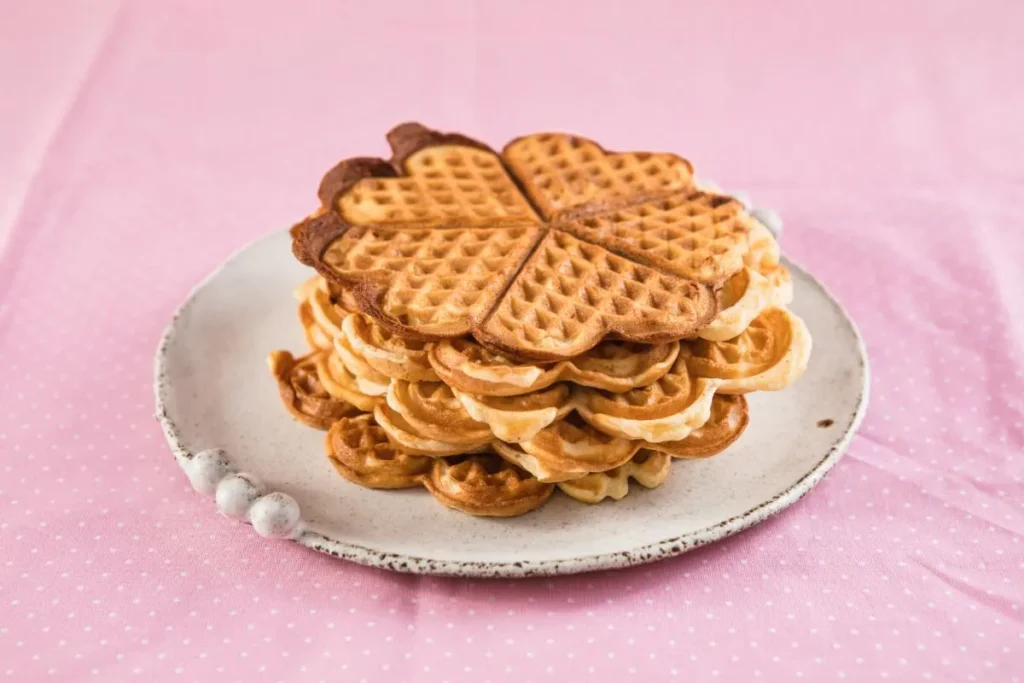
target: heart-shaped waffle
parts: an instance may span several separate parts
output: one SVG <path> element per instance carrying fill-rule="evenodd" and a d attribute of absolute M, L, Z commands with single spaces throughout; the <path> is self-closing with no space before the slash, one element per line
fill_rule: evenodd
<path fill-rule="evenodd" d="M 317 363 L 324 351 L 313 352 L 297 359 L 288 351 L 273 351 L 268 356 L 268 366 L 278 385 L 280 397 L 287 410 L 295 419 L 311 427 L 326 430 L 338 419 L 355 412 L 355 408 L 350 404 L 332 397 L 323 387 L 317 371 Z"/>
<path fill-rule="evenodd" d="M 810 357 L 812 342 L 810 334 L 804 321 L 781 306 L 764 310 L 739 336 L 725 341 L 710 341 L 698 339 L 684 345 L 681 354 L 693 376 L 717 379 L 719 393 L 740 394 L 755 391 L 776 391 L 786 388 L 798 379 L 806 368 Z"/>
<path fill-rule="evenodd" d="M 739 438 L 749 423 L 749 411 L 745 397 L 741 395 L 730 395 L 716 394 L 711 404 L 710 417 L 702 426 L 694 430 L 683 440 L 654 443 L 644 443 L 645 447 L 680 458 L 691 459 L 709 457 L 723 451 Z"/>
<path fill-rule="evenodd" d="M 321 184 L 321 210 L 292 229 L 294 254 L 335 283 L 351 290 L 360 310 L 401 337 L 440 340 L 471 334 L 488 347 L 522 358 L 551 362 L 575 357 L 608 337 L 647 344 L 693 337 L 715 317 L 718 305 L 714 290 L 743 266 L 756 224 L 735 200 L 694 190 L 689 162 L 671 154 L 609 153 L 585 138 L 555 134 L 532 135 L 513 141 L 500 156 L 482 144 L 459 135 L 444 135 L 415 124 L 404 124 L 388 135 L 394 154 L 390 161 L 362 158 L 340 163 Z"/>
<path fill-rule="evenodd" d="M 371 415 L 361 415 L 356 417 L 339 419 L 331 426 L 325 439 L 325 449 L 332 464 L 341 475 L 352 482 L 371 488 L 386 489 L 410 488 L 421 485 L 423 477 L 430 471 L 432 458 L 408 454 L 394 447 L 388 440 L 383 430 L 375 424 Z"/>
<path fill-rule="evenodd" d="M 655 442 L 681 440 L 707 421 L 718 381 L 691 376 L 685 357 L 679 357 L 669 372 L 650 385 L 633 389 L 623 393 L 613 393 L 579 386 L 575 391 L 575 403 L 577 411 L 589 424 L 604 433 L 622 438 Z"/>
<path fill-rule="evenodd" d="M 424 485 L 443 505 L 472 515 L 504 517 L 517 516 L 538 508 L 549 498 L 554 489 L 554 485 L 542 483 L 521 469 L 492 453 L 487 453 L 456 458 L 435 460 L 429 474 L 424 480 Z"/>
<path fill-rule="evenodd" d="M 462 392 L 479 396 L 516 396 L 538 391 L 564 380 L 611 391 L 624 391 L 651 383 L 670 369 L 679 352 L 679 342 L 654 345 L 615 341 L 605 341 L 574 359 L 550 364 L 538 364 L 514 360 L 506 355 L 492 351 L 469 339 L 454 339 L 436 343 L 428 350 L 428 359 L 436 373 L 445 383 Z"/>
<path fill-rule="evenodd" d="M 628 462 L 620 466 L 604 472 L 591 473 L 580 478 L 558 483 L 558 489 L 578 501 L 590 504 L 596 504 L 609 497 L 615 500 L 621 500 L 629 493 L 629 478 L 633 479 L 648 489 L 659 487 L 667 480 L 671 466 L 671 459 L 665 454 L 649 450 L 641 450 Z"/>

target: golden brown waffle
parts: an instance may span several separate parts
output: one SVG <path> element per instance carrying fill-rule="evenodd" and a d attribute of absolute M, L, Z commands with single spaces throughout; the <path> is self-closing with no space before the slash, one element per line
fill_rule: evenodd
<path fill-rule="evenodd" d="M 753 320 L 743 333 L 733 339 L 715 342 L 699 339 L 683 346 L 681 353 L 693 376 L 718 379 L 718 392 L 728 394 L 740 394 L 752 391 L 774 391 L 783 389 L 796 381 L 807 367 L 812 345 L 811 337 L 804 322 L 785 308 L 775 307 L 766 310 Z"/>
<path fill-rule="evenodd" d="M 578 385 L 619 392 L 649 384 L 668 372 L 677 357 L 680 346 L 678 341 L 652 345 L 618 341 L 608 341 L 567 362 L 564 378 Z"/>
<path fill-rule="evenodd" d="M 605 471 L 624 463 L 632 457 L 640 446 L 639 442 L 607 435 L 590 426 L 575 413 L 570 413 L 565 419 L 558 420 L 541 430 L 532 438 L 518 444 L 518 448 L 530 458 L 523 458 L 521 466 L 540 478 L 542 472 L 548 473 L 546 478 L 555 477 L 568 479 L 599 471 Z M 515 451 L 512 444 L 506 444 L 511 449 L 498 452 L 504 455 Z"/>
<path fill-rule="evenodd" d="M 777 242 L 767 227 L 758 221 L 754 221 L 748 236 L 749 247 L 743 258 L 744 264 L 762 273 L 768 273 L 780 264 L 780 250 Z"/>
<path fill-rule="evenodd" d="M 325 390 L 336 399 L 350 403 L 360 410 L 366 412 L 372 412 L 375 406 L 384 400 L 382 396 L 365 394 L 361 389 L 358 379 L 346 368 L 333 349 L 318 354 L 316 365 L 319 379 Z"/>
<path fill-rule="evenodd" d="M 593 141 L 578 136 L 545 133 L 525 136 L 512 141 L 504 148 L 502 155 L 509 167 L 520 181 L 535 204 L 546 218 L 551 219 L 566 211 L 595 202 L 619 202 L 660 193 L 668 193 L 693 187 L 692 168 L 689 162 L 675 155 L 643 152 L 609 153 Z"/>
<path fill-rule="evenodd" d="M 714 289 L 744 265 L 756 224 L 735 200 L 694 190 L 689 163 L 671 154 L 609 153 L 587 139 L 559 134 L 532 135 L 512 142 L 500 157 L 484 145 L 463 136 L 442 134 L 408 123 L 388 135 L 394 154 L 390 161 L 363 158 L 342 162 L 325 177 L 320 194 L 323 209 L 292 229 L 294 253 L 333 282 L 351 290 L 359 309 L 402 338 L 448 339 L 470 334 L 492 349 L 544 362 L 573 358 L 608 337 L 649 344 L 691 337 L 712 321 L 718 308 Z M 520 195 L 516 182 L 527 190 Z"/>
<path fill-rule="evenodd" d="M 554 489 L 554 485 L 542 483 L 519 468 L 492 453 L 435 460 L 429 474 L 424 480 L 424 485 L 440 502 L 449 507 L 472 515 L 504 517 L 517 516 L 538 508 L 549 498 Z"/>
<path fill-rule="evenodd" d="M 680 458 L 690 459 L 710 457 L 723 451 L 739 438 L 749 423 L 749 411 L 745 397 L 741 395 L 730 395 L 716 394 L 712 402 L 710 418 L 703 425 L 691 432 L 689 436 L 679 441 L 655 443 L 644 443 L 645 447 Z"/>
<path fill-rule="evenodd" d="M 350 312 L 341 322 L 341 331 L 353 352 L 372 368 L 386 377 L 411 381 L 438 381 L 438 377 L 428 362 L 424 341 L 401 338 L 385 330 L 364 315 Z"/>
<path fill-rule="evenodd" d="M 776 292 L 776 296 L 781 303 L 776 303 L 777 306 L 787 306 L 792 301 L 793 295 L 793 288 L 792 279 L 789 270 L 784 266 L 780 264 L 776 264 L 775 266 L 757 271 L 767 279 L 770 286 Z"/>
<path fill-rule="evenodd" d="M 412 383 L 401 380 L 393 380 L 388 390 L 387 401 L 389 407 L 401 415 L 416 433 L 427 438 L 457 445 L 477 446 L 493 440 L 491 431 L 487 424 L 474 420 L 448 386 L 440 382 L 418 382 Z"/>
<path fill-rule="evenodd" d="M 423 485 L 439 500 L 447 506 L 473 515 L 486 516 L 516 516 L 540 507 L 552 493 L 554 486 L 542 483 L 521 469 L 492 453 L 482 453 L 445 459 L 411 455 L 393 445 L 382 428 L 375 424 L 373 416 L 364 414 L 356 417 L 339 419 L 331 427 L 325 439 L 325 450 L 333 466 L 345 479 L 369 488 L 386 489 L 410 488 Z"/>
<path fill-rule="evenodd" d="M 576 408 L 583 419 L 595 428 L 606 434 L 623 438 L 650 442 L 677 441 L 684 438 L 707 421 L 718 381 L 691 376 L 685 357 L 678 357 L 670 372 L 651 384 L 622 393 L 615 393 L 583 387 L 575 389 Z"/>
<path fill-rule="evenodd" d="M 331 284 L 320 276 L 314 276 L 301 285 L 293 294 L 299 302 L 299 316 L 307 342 L 311 349 L 328 349 L 332 347 L 333 338 L 339 334 L 342 319 L 351 312 L 357 310 L 350 294 Z"/>
<path fill-rule="evenodd" d="M 541 430 L 567 415 L 574 406 L 571 388 L 566 384 L 558 384 L 530 394 L 510 397 L 490 397 L 465 394 L 440 382 L 424 382 L 410 383 L 403 380 L 392 380 L 387 395 L 388 408 L 401 416 L 415 435 L 453 445 L 477 446 L 496 439 L 516 444 L 531 439 Z M 402 427 L 403 432 L 411 430 Z"/>
<path fill-rule="evenodd" d="M 755 222 L 744 210 L 739 202 L 729 197 L 691 190 L 617 210 L 564 223 L 564 229 L 585 240 L 599 243 L 618 253 L 630 256 L 666 272 L 704 282 L 721 283 L 743 266 L 743 256 L 749 250 L 748 237 Z"/>
<path fill-rule="evenodd" d="M 373 413 L 376 422 L 386 433 L 389 440 L 395 447 L 412 454 L 442 457 L 482 451 L 492 439 L 489 430 L 475 443 L 467 443 L 464 437 L 460 437 L 458 443 L 432 438 L 419 432 L 404 416 L 386 404 L 376 405 Z"/>
<path fill-rule="evenodd" d="M 310 303 L 306 301 L 301 301 L 298 306 L 298 316 L 302 327 L 305 340 L 311 350 L 324 350 L 331 349 L 333 345 L 333 337 L 319 325 L 313 316 Z"/>
<path fill-rule="evenodd" d="M 327 277 L 352 286 L 362 310 L 386 328 L 410 338 L 437 338 L 456 337 L 469 333 L 482 323 L 543 233 L 536 226 L 517 226 L 490 228 L 345 227 L 335 215 L 327 214 L 310 222 L 310 231 L 324 230 L 337 231 L 337 236 L 318 255 L 317 267 Z"/>
<path fill-rule="evenodd" d="M 305 327 L 307 323 L 317 326 L 325 338 L 331 339 L 339 333 L 341 321 L 346 313 L 332 298 L 327 281 L 321 277 L 317 276 L 312 278 L 297 289 L 295 295 L 300 302 L 300 317 Z"/>
<path fill-rule="evenodd" d="M 391 378 L 371 367 L 367 360 L 354 350 L 349 343 L 346 335 L 339 335 L 333 338 L 332 344 L 334 352 L 347 369 L 355 378 L 357 386 L 360 392 L 369 396 L 385 396 Z"/>
<path fill-rule="evenodd" d="M 383 430 L 375 424 L 371 415 L 363 415 L 340 419 L 333 423 L 325 439 L 325 449 L 332 464 L 343 477 L 357 484 L 371 488 L 386 489 L 410 488 L 421 485 L 423 477 L 429 472 L 432 462 L 431 458 L 408 454 L 395 448 L 387 439 Z"/>
<path fill-rule="evenodd" d="M 541 429 L 564 417 L 573 409 L 572 390 L 567 383 L 559 383 L 532 393 L 516 396 L 497 396 L 493 397 L 468 394 L 455 389 L 451 389 L 469 416 L 478 421 L 487 425 L 496 438 L 506 442 L 517 443 L 533 438 Z"/>
<path fill-rule="evenodd" d="M 679 352 L 679 342 L 654 345 L 645 345 L 627 342 L 606 341 L 574 359 L 551 364 L 540 364 L 516 361 L 503 354 L 492 351 L 471 340 L 455 339 L 436 343 L 428 350 L 428 359 L 436 373 L 445 383 L 465 393 L 483 396 L 514 396 L 535 392 L 563 380 L 611 391 L 624 391 L 653 382 L 670 369 Z"/>
<path fill-rule="evenodd" d="M 719 293 L 720 311 L 712 322 L 698 333 L 698 337 L 711 341 L 724 341 L 740 335 L 753 320 L 767 308 L 787 306 L 792 300 L 793 296 L 792 282 L 788 271 L 784 266 L 776 265 L 767 275 L 748 267 L 741 270 L 728 280 Z"/>
<path fill-rule="evenodd" d="M 482 326 L 473 331 L 476 338 L 492 348 L 539 358 L 572 358 L 591 348 L 605 336 L 649 343 L 671 341 L 691 335 L 708 324 L 718 311 L 713 291 L 704 284 L 668 275 L 615 254 L 603 247 L 581 240 L 566 232 L 553 230 L 545 236 Z"/>
<path fill-rule="evenodd" d="M 604 472 L 592 473 L 580 478 L 558 483 L 558 487 L 562 492 L 579 501 L 590 504 L 596 504 L 609 497 L 615 500 L 621 500 L 629 493 L 629 478 L 633 479 L 648 489 L 659 487 L 666 481 L 670 472 L 671 460 L 666 454 L 648 450 L 641 450 L 628 462 L 620 466 Z"/>
<path fill-rule="evenodd" d="M 351 224 L 437 224 L 457 220 L 465 224 L 493 225 L 497 223 L 535 221 L 536 215 L 494 153 L 484 145 L 463 136 L 430 131 L 417 124 L 403 124 L 391 130 L 387 137 L 394 153 L 390 163 L 382 160 L 360 159 L 341 163 L 328 173 L 321 184 L 319 194 L 323 208 L 335 210 Z"/>
<path fill-rule="evenodd" d="M 288 351 L 275 351 L 270 353 L 267 360 L 271 372 L 277 382 L 281 399 L 287 410 L 295 419 L 311 427 L 326 430 L 338 419 L 355 412 L 355 408 L 350 404 L 332 397 L 323 387 L 317 372 L 317 361 L 325 352 L 313 352 L 297 359 Z"/>
<path fill-rule="evenodd" d="M 550 461 L 546 458 L 538 458 L 522 449 L 521 445 L 499 441 L 495 441 L 491 446 L 499 456 L 534 476 L 542 483 L 556 483 L 580 478 L 588 474 L 585 468 L 570 463 L 569 469 L 561 469 L 563 463 Z"/>

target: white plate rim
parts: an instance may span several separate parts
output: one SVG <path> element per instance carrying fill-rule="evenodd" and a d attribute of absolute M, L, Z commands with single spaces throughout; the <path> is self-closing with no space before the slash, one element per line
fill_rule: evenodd
<path fill-rule="evenodd" d="M 833 467 L 845 451 L 864 418 L 870 394 L 870 366 L 865 344 L 857 326 L 845 308 L 815 276 L 788 258 L 783 257 L 784 264 L 807 278 L 837 311 L 852 333 L 863 378 L 863 382 L 849 426 L 833 443 L 814 467 L 788 488 L 739 515 L 713 525 L 678 536 L 647 544 L 628 550 L 595 554 L 556 560 L 527 560 L 512 562 L 466 561 L 438 559 L 386 552 L 353 543 L 333 539 L 313 530 L 301 530 L 291 538 L 301 545 L 325 554 L 366 566 L 410 574 L 481 578 L 516 578 L 564 575 L 634 566 L 676 556 L 743 531 L 775 515 L 792 505 L 809 492 Z M 179 466 L 185 470 L 195 455 L 185 447 L 176 424 L 166 408 L 170 383 L 165 367 L 168 351 L 177 331 L 177 322 L 204 289 L 230 264 L 259 243 L 278 237 L 280 230 L 252 240 L 238 249 L 193 287 L 184 301 L 176 310 L 160 339 L 154 359 L 154 391 L 157 419 Z"/>

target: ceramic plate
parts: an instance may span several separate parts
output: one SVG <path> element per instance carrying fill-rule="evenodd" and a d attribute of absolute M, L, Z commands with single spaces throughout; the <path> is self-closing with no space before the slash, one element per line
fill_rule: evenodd
<path fill-rule="evenodd" d="M 290 538 L 305 546 L 354 562 L 405 572 L 475 576 L 517 576 L 562 574 L 634 565 L 672 556 L 743 530 L 786 508 L 808 492 L 838 460 L 865 412 L 869 382 L 865 349 L 853 323 L 819 282 L 789 262 L 796 290 L 792 310 L 805 320 L 814 338 L 813 355 L 805 375 L 786 392 L 750 394 L 750 425 L 740 440 L 724 453 L 704 461 L 674 461 L 668 482 L 651 491 L 635 485 L 624 500 L 587 506 L 557 492 L 540 510 L 512 519 L 474 518 L 445 508 L 424 490 L 375 491 L 352 484 L 338 476 L 323 452 L 324 434 L 294 422 L 283 408 L 265 361 L 271 349 L 306 350 L 291 291 L 312 273 L 292 257 L 288 232 L 279 232 L 245 247 L 198 286 L 178 311 L 159 348 L 156 360 L 157 413 L 174 454 L 196 489 L 212 496 L 219 511 L 252 524 L 260 534 Z"/>

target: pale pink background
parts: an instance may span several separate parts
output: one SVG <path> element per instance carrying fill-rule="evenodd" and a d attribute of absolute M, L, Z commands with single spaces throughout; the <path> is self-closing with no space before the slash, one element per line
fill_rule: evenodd
<path fill-rule="evenodd" d="M 617 3 L 614 10 L 559 2 L 318 3 L 30 3 L 0 2 L 0 234 L 10 235 L 0 258 L 0 681 L 475 681 L 686 680 L 1019 681 L 1024 674 L 1024 389 L 1022 347 L 1024 235 L 1024 3 L 897 2 Z M 698 171 L 779 210 L 786 219 L 785 249 L 824 279 L 855 316 L 868 342 L 874 373 L 872 408 L 844 460 L 810 496 L 765 525 L 687 556 L 638 569 L 550 580 L 472 581 L 414 578 L 344 564 L 284 542 L 269 542 L 215 512 L 210 501 L 191 492 L 152 418 L 151 363 L 160 332 L 190 287 L 235 248 L 308 212 L 320 174 L 343 155 L 384 152 L 382 133 L 405 118 L 466 132 L 497 144 L 520 132 L 566 128 L 598 138 L 613 148 L 672 149 L 695 159 Z"/>

